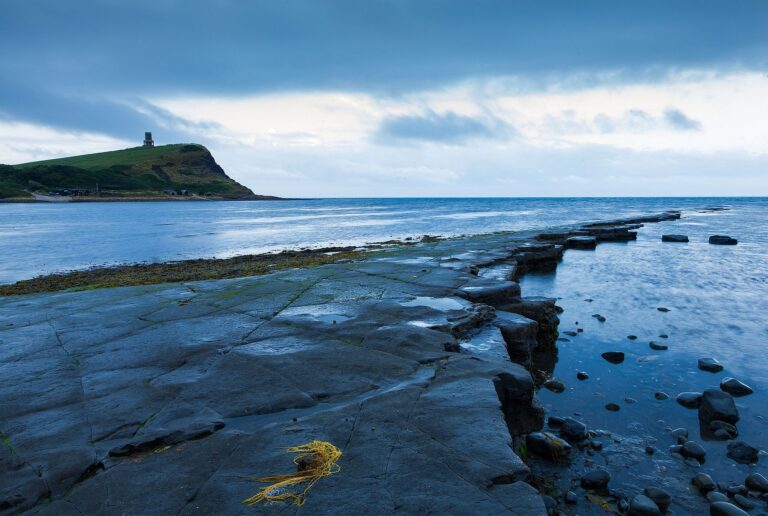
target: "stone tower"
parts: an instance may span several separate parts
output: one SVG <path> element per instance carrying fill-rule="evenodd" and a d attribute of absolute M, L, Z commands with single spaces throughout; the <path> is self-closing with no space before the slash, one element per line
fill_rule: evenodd
<path fill-rule="evenodd" d="M 151 132 L 145 132 L 145 135 L 143 145 L 145 147 L 154 147 L 154 143 Z"/>

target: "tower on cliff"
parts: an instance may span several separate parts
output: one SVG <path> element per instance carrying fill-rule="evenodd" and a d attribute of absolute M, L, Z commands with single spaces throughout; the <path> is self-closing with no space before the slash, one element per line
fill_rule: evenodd
<path fill-rule="evenodd" d="M 154 147 L 154 143 L 151 132 L 145 132 L 145 135 L 143 145 L 145 147 Z"/>

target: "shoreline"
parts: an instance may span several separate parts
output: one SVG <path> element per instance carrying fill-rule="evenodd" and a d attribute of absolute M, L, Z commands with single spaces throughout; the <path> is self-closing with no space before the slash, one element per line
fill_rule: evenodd
<path fill-rule="evenodd" d="M 348 248 L 330 250 L 336 262 L 253 277 L 234 276 L 227 280 L 177 283 L 0 299 L 0 337 L 30 334 L 35 344 L 49 332 L 53 350 L 63 348 L 68 358 L 58 368 L 43 363 L 46 377 L 70 377 L 73 359 L 78 373 L 69 380 L 73 389 L 99 384 L 98 396 L 83 390 L 81 396 L 100 410 L 85 419 L 95 440 L 86 446 L 82 433 L 67 430 L 84 425 L 80 412 L 62 413 L 48 381 L 42 381 L 34 410 L 9 414 L 9 428 L 38 429 L 13 423 L 32 416 L 36 422 L 66 418 L 57 434 L 39 437 L 40 446 L 26 449 L 25 461 L 50 460 L 52 437 L 62 446 L 87 447 L 87 454 L 67 464 L 68 474 L 50 470 L 45 487 L 33 488 L 31 479 L 19 510 L 39 505 L 36 500 L 49 497 L 51 514 L 73 505 L 83 513 L 144 512 L 160 500 L 178 512 L 236 512 L 257 487 L 245 477 L 286 471 L 285 447 L 319 438 L 335 444 L 342 451 L 341 472 L 320 482 L 307 497 L 307 510 L 320 513 L 339 509 L 354 512 L 453 510 L 542 515 L 568 501 L 550 498 L 546 481 L 533 475 L 528 455 L 577 453 L 567 441 L 543 432 L 545 413 L 536 395 L 539 388 L 557 387 L 533 365 L 537 355 L 556 358 L 559 322 L 556 299 L 525 297 L 517 281 L 530 272 L 554 270 L 566 249 L 593 249 L 601 243 L 634 241 L 642 224 L 680 219 L 680 211 L 539 230 L 448 239 L 434 239 L 382 248 L 380 253 L 340 257 Z M 167 473 L 179 470 L 196 494 L 167 497 L 178 480 Z M 493 333 L 496 347 L 474 353 L 464 346 Z M 152 488 L 143 482 L 127 483 L 124 492 L 109 494 L 111 486 L 128 478 L 151 478 Z M 587 486 L 585 493 L 621 502 L 627 498 Z M 29 435 L 3 434 L 10 446 L 19 446 Z M 389 509 L 387 492 L 401 493 Z M 200 466 L 209 462 L 217 464 L 213 473 Z M 22 396 L 35 397 L 34 385 Z M 95 383 L 107 374 L 109 383 Z M 429 488 L 414 479 L 429 480 Z"/>

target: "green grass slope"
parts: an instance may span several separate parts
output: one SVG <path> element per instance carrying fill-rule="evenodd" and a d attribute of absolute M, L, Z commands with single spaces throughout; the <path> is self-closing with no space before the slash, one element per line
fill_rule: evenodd
<path fill-rule="evenodd" d="M 188 190 L 191 195 L 225 199 L 265 199 L 270 197 L 256 195 L 249 189 L 228 177 L 207 149 L 201 145 L 191 144 L 174 144 L 155 147 L 142 147 L 13 165 L 0 165 L 0 198 L 30 197 L 32 193 L 44 193 L 66 189 L 95 189 L 98 184 L 102 197 L 115 198 L 144 198 L 167 197 L 166 190 Z"/>

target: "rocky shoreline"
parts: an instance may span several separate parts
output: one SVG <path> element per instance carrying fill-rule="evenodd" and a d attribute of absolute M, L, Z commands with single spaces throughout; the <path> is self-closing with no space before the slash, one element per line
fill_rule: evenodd
<path fill-rule="evenodd" d="M 554 299 L 524 296 L 517 281 L 527 273 L 554 269 L 566 249 L 591 249 L 603 242 L 632 241 L 643 224 L 680 219 L 677 211 L 549 230 L 438 241 L 429 238 L 415 245 L 389 249 L 363 260 L 348 259 L 315 267 L 275 272 L 267 276 L 0 298 L 0 357 L 2 398 L 0 511 L 40 514 L 281 513 L 296 510 L 279 502 L 246 509 L 241 503 L 259 488 L 251 478 L 292 471 L 285 448 L 318 439 L 335 444 L 341 451 L 340 472 L 317 483 L 304 506 L 310 513 L 506 513 L 522 515 L 556 513 L 575 496 L 570 491 L 557 500 L 547 494 L 525 460 L 530 453 L 557 462 L 579 449 L 595 449 L 594 434 L 574 418 L 550 419 L 544 431 L 545 414 L 536 394 L 538 387 L 559 390 L 556 380 L 540 373 L 557 353 L 559 310 Z M 651 490 L 623 498 L 605 491 L 611 475 L 597 468 L 583 477 L 580 485 L 588 493 L 613 498 L 618 508 L 636 515 L 665 509 L 664 493 Z M 722 396 L 704 393 L 696 405 L 714 421 L 725 421 Z M 695 459 L 697 448 L 685 440 L 680 450 Z"/>

